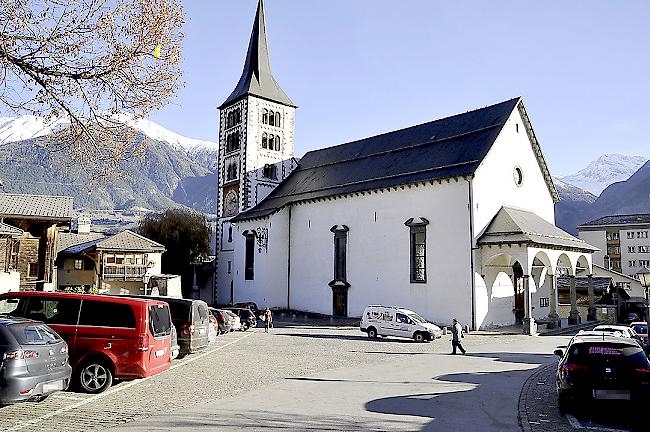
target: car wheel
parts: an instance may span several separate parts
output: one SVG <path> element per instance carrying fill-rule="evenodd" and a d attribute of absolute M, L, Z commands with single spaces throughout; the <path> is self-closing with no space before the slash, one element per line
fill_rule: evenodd
<path fill-rule="evenodd" d="M 108 389 L 112 385 L 113 377 L 111 370 L 106 364 L 106 363 L 100 360 L 94 360 L 85 363 L 79 370 L 77 378 L 80 387 L 84 392 L 94 394 L 101 393 Z"/>
<path fill-rule="evenodd" d="M 370 327 L 369 329 L 368 327 L 367 333 L 369 338 L 374 339 L 378 337 L 377 331 L 374 327 Z"/>
<path fill-rule="evenodd" d="M 427 341 L 425 335 L 421 332 L 416 332 L 413 337 L 414 341 L 420 343 Z"/>

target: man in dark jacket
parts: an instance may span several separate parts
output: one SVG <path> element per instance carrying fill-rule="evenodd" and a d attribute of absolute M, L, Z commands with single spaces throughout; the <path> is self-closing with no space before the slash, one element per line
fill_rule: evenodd
<path fill-rule="evenodd" d="M 462 327 L 454 317 L 453 321 L 452 326 L 451 332 L 452 330 L 452 353 L 450 354 L 457 355 L 456 349 L 458 348 L 464 356 L 466 352 L 461 343 L 460 339 L 464 337 Z"/>

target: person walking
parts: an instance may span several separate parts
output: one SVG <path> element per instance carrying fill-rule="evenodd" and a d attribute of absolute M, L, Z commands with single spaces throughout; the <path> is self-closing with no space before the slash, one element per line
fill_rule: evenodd
<path fill-rule="evenodd" d="M 464 338 L 462 327 L 454 317 L 453 321 L 452 326 L 451 332 L 452 330 L 452 355 L 457 355 L 456 349 L 459 349 L 464 356 L 466 351 L 463 347 L 460 340 L 462 338 Z"/>
<path fill-rule="evenodd" d="M 265 332 L 269 333 L 269 329 L 273 327 L 273 319 L 271 310 L 267 307 L 264 313 L 264 319 L 266 323 Z"/>

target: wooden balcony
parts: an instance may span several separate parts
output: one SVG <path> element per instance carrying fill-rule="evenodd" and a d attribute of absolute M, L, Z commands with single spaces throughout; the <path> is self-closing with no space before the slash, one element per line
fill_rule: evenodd
<path fill-rule="evenodd" d="M 105 264 L 103 268 L 102 277 L 104 279 L 136 280 L 141 281 L 145 275 L 148 269 L 148 266 L 136 265 Z"/>

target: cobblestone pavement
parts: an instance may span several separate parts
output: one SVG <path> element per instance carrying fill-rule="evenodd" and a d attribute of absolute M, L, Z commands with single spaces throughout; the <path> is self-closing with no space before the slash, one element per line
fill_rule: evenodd
<path fill-rule="evenodd" d="M 0 408 L 0 431 L 93 431 L 133 422 L 140 423 L 154 415 L 201 406 L 208 402 L 217 403 L 256 394 L 274 384 L 309 376 L 343 367 L 365 369 L 365 365 L 373 365 L 412 361 L 421 358 L 435 369 L 436 365 L 428 361 L 448 362 L 450 371 L 457 365 L 448 354 L 450 349 L 448 337 L 424 344 L 394 338 L 370 340 L 356 328 L 333 328 L 300 326 L 293 328 L 275 328 L 268 335 L 260 328 L 244 333 L 239 332 L 219 337 L 214 345 L 202 353 L 188 356 L 181 360 L 174 361 L 171 370 L 150 378 L 119 383 L 105 393 L 93 396 L 74 392 L 61 392 L 40 403 L 26 403 Z M 472 357 L 464 359 L 466 364 L 489 365 L 488 371 L 503 363 L 506 369 L 515 369 L 514 376 L 521 377 L 517 389 L 531 371 L 539 364 L 551 361 L 552 347 L 543 346 L 549 338 L 537 339 L 520 336 L 470 335 L 463 342 Z M 515 395 L 512 412 L 515 419 L 516 399 Z M 482 374 L 470 377 L 482 379 Z M 378 411 L 384 410 L 385 406 L 379 405 Z M 528 354 L 521 352 L 523 346 Z"/>
<path fill-rule="evenodd" d="M 524 432 L 549 432 L 600 431 L 615 432 L 622 431 L 639 432 L 648 430 L 647 421 L 643 417 L 646 412 L 628 402 L 614 401 L 600 401 L 575 407 L 565 415 L 560 412 L 555 387 L 555 375 L 557 363 L 553 362 L 537 369 L 528 379 L 522 389 L 519 404 L 519 412 L 520 426 Z"/>

